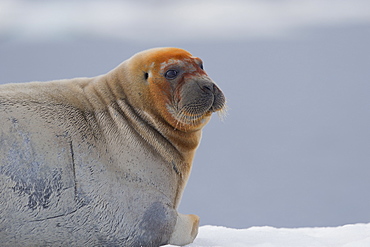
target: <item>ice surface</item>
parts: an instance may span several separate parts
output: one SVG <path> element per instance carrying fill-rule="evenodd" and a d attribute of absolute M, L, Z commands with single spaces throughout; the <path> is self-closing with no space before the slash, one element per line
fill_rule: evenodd
<path fill-rule="evenodd" d="M 336 227 L 302 228 L 287 228 L 259 227 L 253 227 L 246 229 L 235 229 L 217 226 L 211 226 L 209 225 L 200 227 L 198 235 L 194 242 L 187 247 L 192 247 L 242 247 L 246 246 L 251 247 L 327 247 L 331 246 L 336 247 L 363 247 L 370 246 L 370 224 L 355 224 Z M 172 244 L 165 247 L 173 246 Z"/>

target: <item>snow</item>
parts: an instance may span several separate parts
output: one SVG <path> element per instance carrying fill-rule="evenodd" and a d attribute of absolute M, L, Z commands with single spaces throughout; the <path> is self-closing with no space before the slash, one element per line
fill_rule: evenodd
<path fill-rule="evenodd" d="M 353 224 L 336 227 L 299 228 L 277 228 L 265 226 L 263 227 L 253 227 L 246 229 L 235 229 L 217 226 L 212 226 L 208 225 L 200 227 L 198 235 L 194 242 L 186 247 L 245 247 L 243 246 L 252 247 L 363 247 L 370 246 L 370 224 Z M 168 247 L 174 245 L 165 245 Z"/>

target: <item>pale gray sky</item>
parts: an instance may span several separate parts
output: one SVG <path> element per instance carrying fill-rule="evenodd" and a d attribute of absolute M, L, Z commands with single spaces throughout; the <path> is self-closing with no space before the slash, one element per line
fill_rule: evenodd
<path fill-rule="evenodd" d="M 279 0 L 275 1 L 263 0 L 245 0 L 215 1 L 211 0 L 195 1 L 158 1 L 154 3 L 149 1 L 115 1 L 109 0 L 99 1 L 95 0 L 87 1 L 41 1 L 19 0 L 0 0 L 0 37 L 18 40 L 49 40 L 72 39 L 80 37 L 96 37 L 113 38 L 130 41 L 141 42 L 148 40 L 157 41 L 166 40 L 171 41 L 200 39 L 201 40 L 236 40 L 256 38 L 277 38 L 297 36 L 307 28 L 313 28 L 319 26 L 336 26 L 356 24 L 370 24 L 370 0 L 302 0 L 298 1 L 290 0 Z"/>

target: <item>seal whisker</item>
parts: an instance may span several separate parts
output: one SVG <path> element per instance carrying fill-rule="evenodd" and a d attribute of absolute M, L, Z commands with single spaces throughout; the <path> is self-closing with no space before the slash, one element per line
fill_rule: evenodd
<path fill-rule="evenodd" d="M 229 109 L 227 105 L 225 104 L 217 113 L 220 120 L 223 121 L 224 121 L 227 116 L 228 110 Z"/>

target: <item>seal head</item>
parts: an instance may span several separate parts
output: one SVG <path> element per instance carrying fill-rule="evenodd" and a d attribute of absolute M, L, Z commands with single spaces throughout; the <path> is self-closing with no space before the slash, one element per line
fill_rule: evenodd
<path fill-rule="evenodd" d="M 174 128 L 183 131 L 193 131 L 200 130 L 209 120 L 212 113 L 223 109 L 225 102 L 225 98 L 222 92 L 217 86 L 209 77 L 203 68 L 203 63 L 201 59 L 193 56 L 187 51 L 177 48 L 158 48 L 141 52 L 132 57 L 129 61 L 129 65 L 137 68 L 131 68 L 127 70 L 134 73 L 129 76 L 132 78 L 141 78 L 139 83 L 140 87 L 149 86 L 145 89 L 138 90 L 145 94 L 136 94 L 135 101 L 142 101 L 142 96 L 146 97 L 145 102 L 151 102 L 148 105 L 152 109 L 144 109 L 152 114 L 161 116 L 162 119 Z"/>

